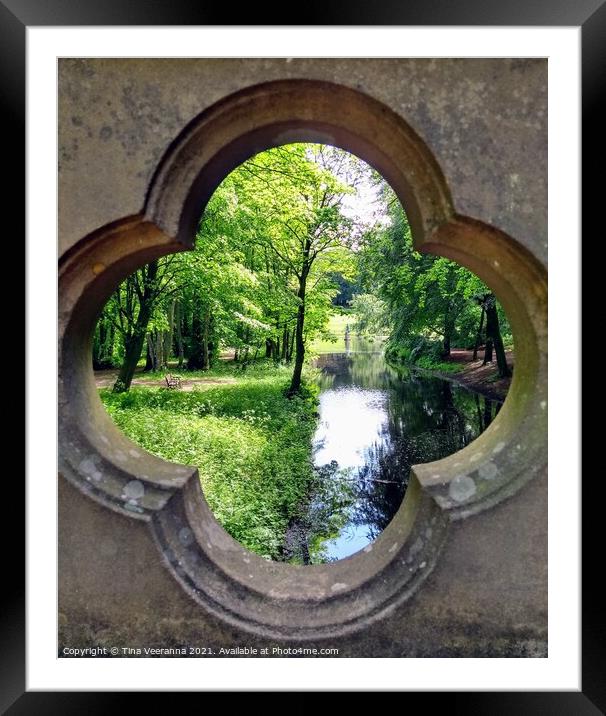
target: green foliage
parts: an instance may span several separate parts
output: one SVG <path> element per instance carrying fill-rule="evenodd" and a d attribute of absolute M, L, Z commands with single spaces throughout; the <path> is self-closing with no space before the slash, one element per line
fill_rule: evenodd
<path fill-rule="evenodd" d="M 221 375 L 237 375 L 237 382 L 188 392 L 151 388 L 132 388 L 130 392 L 117 394 L 106 390 L 99 391 L 104 404 L 116 424 L 134 441 L 151 452 L 168 460 L 197 466 L 206 498 L 216 517 L 231 535 L 249 549 L 267 558 L 280 559 L 287 524 L 297 515 L 307 496 L 314 477 L 311 458 L 311 439 L 316 426 L 317 390 L 306 382 L 302 392 L 289 401 L 284 395 L 289 377 L 289 369 L 264 362 L 247 370 L 235 372 L 233 366 L 223 368 Z"/>
<path fill-rule="evenodd" d="M 361 293 L 356 295 L 352 298 L 351 305 L 351 309 L 355 320 L 353 329 L 361 334 L 382 335 L 390 331 L 391 325 L 391 320 L 387 305 L 383 300 L 372 294 L 368 293 Z"/>
<path fill-rule="evenodd" d="M 239 260 L 254 280 L 249 288 L 240 287 L 236 296 L 246 304 L 232 313 L 241 321 L 231 333 L 225 326 L 221 332 L 222 341 L 247 355 L 250 349 L 256 352 L 262 349 L 275 358 L 289 361 L 296 355 L 300 359 L 302 355 L 300 344 L 294 341 L 295 329 L 299 332 L 305 345 L 323 332 L 339 289 L 351 281 L 355 273 L 353 247 L 361 229 L 344 212 L 341 205 L 344 197 L 355 194 L 355 178 L 368 167 L 355 158 L 333 147 L 310 144 L 293 144 L 265 151 L 245 162 L 228 176 L 215 193 L 205 212 L 199 231 L 199 244 L 211 236 L 231 237 L 230 255 L 241 255 Z"/>
<path fill-rule="evenodd" d="M 461 371 L 464 367 L 462 364 L 435 360 L 428 356 L 422 356 L 416 360 L 414 365 L 417 367 L 434 372 L 449 373 L 455 373 Z"/>
<path fill-rule="evenodd" d="M 387 346 L 385 354 L 386 360 L 396 366 L 405 365 L 418 367 L 427 370 L 445 373 L 453 373 L 462 370 L 463 364 L 441 361 L 442 346 L 440 342 L 420 336 L 398 344 L 391 344 Z"/>
<path fill-rule="evenodd" d="M 431 345 L 432 359 L 436 361 L 453 347 L 474 348 L 482 308 L 478 299 L 491 291 L 475 274 L 448 259 L 420 253 L 414 249 L 410 227 L 406 214 L 389 187 L 383 184 L 383 195 L 388 206 L 389 222 L 375 226 L 365 236 L 359 256 L 360 276 L 359 281 L 365 293 L 381 300 L 391 328 L 388 346 L 394 356 L 399 350 L 398 360 L 413 363 L 427 355 L 429 341 Z M 509 324 L 499 306 L 501 328 L 506 345 L 511 340 Z M 361 306 L 362 316 L 369 311 L 365 306 Z"/>

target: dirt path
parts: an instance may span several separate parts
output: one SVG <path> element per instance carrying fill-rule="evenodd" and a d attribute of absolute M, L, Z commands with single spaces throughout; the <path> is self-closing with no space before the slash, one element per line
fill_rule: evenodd
<path fill-rule="evenodd" d="M 452 373 L 444 373 L 436 371 L 427 371 L 461 384 L 490 398 L 500 400 L 505 400 L 512 378 L 499 378 L 496 360 L 483 367 L 483 350 L 478 350 L 478 359 L 473 361 L 473 350 L 452 349 L 450 358 L 444 362 L 460 363 L 465 366 L 460 372 Z M 506 356 L 509 367 L 513 370 L 514 360 L 514 351 L 506 351 Z"/>
<path fill-rule="evenodd" d="M 216 377 L 194 377 L 188 378 L 180 374 L 182 379 L 182 390 L 187 391 L 192 391 L 195 386 L 209 386 L 235 383 L 237 379 L 229 377 L 222 378 Z M 95 383 L 97 388 L 105 388 L 112 387 L 118 375 L 118 370 L 109 369 L 111 370 L 94 371 Z M 164 378 L 151 378 L 146 376 L 141 369 L 138 369 L 132 382 L 133 386 L 158 387 L 167 387 Z"/>

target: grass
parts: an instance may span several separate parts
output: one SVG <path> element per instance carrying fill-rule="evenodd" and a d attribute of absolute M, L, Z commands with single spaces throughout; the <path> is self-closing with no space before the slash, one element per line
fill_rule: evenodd
<path fill-rule="evenodd" d="M 108 389 L 101 389 L 100 396 L 113 420 L 132 440 L 151 452 L 168 460 L 198 466 L 205 496 L 216 517 L 231 535 L 249 549 L 268 559 L 280 559 L 285 529 L 305 500 L 314 476 L 311 457 L 311 440 L 316 427 L 317 395 L 315 389 L 306 387 L 302 395 L 289 400 L 283 394 L 289 383 L 292 369 L 261 360 L 243 371 L 230 363 L 222 363 L 212 370 L 199 374 L 205 377 L 232 377 L 236 382 L 210 386 L 186 392 L 149 387 L 133 387 L 128 393 L 114 394 Z"/>
<path fill-rule="evenodd" d="M 428 356 L 420 356 L 413 365 L 422 369 L 445 373 L 454 373 L 459 372 L 465 368 L 464 364 L 453 362 L 448 362 L 435 360 Z"/>
<path fill-rule="evenodd" d="M 375 350 L 380 351 L 384 344 L 385 336 L 358 335 L 353 329 L 356 319 L 355 314 L 342 310 L 331 313 L 324 335 L 319 336 L 311 342 L 307 350 L 308 355 L 317 355 L 345 351 L 345 343 L 344 338 L 347 325 L 349 325 L 351 340 L 350 347 L 354 350 Z"/>
<path fill-rule="evenodd" d="M 316 337 L 310 344 L 308 348 L 309 354 L 315 355 L 325 353 L 330 353 L 344 349 L 344 336 L 347 325 L 350 325 L 350 331 L 354 321 L 354 317 L 350 314 L 339 312 L 332 312 L 325 330 L 322 335 Z"/>
<path fill-rule="evenodd" d="M 274 363 L 259 358 L 257 361 L 244 364 L 226 360 L 218 360 L 209 370 L 188 370 L 185 366 L 178 368 L 177 361 L 170 361 L 166 369 L 145 372 L 137 371 L 134 377 L 139 381 L 152 382 L 162 380 L 167 373 L 180 376 L 185 379 L 194 378 L 203 378 L 207 379 L 227 377 L 227 378 L 248 375 L 260 376 L 275 373 Z M 139 362 L 138 368 L 144 367 L 144 362 Z"/>
<path fill-rule="evenodd" d="M 355 321 L 355 316 L 350 313 L 340 313 L 332 312 L 329 318 L 327 329 L 330 333 L 341 335 L 345 333 L 347 325 L 349 325 L 351 329 Z"/>

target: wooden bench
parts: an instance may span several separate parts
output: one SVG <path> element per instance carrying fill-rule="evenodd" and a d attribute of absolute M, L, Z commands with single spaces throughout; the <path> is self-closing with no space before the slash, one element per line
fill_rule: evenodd
<path fill-rule="evenodd" d="M 178 376 L 174 376 L 170 374 L 165 374 L 165 378 L 168 389 L 181 389 L 182 387 L 181 378 Z"/>

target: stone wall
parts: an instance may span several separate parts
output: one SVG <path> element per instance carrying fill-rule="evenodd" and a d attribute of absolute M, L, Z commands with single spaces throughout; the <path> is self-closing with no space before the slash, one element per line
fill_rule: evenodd
<path fill-rule="evenodd" d="M 96 645 L 225 647 L 301 643 L 339 648 L 341 656 L 544 656 L 547 648 L 546 305 L 547 214 L 547 62 L 542 60 L 256 59 L 59 60 L 60 431 L 59 526 L 59 647 Z M 240 105 L 231 98 L 236 93 L 264 110 L 234 120 L 242 137 L 266 143 L 265 116 L 275 111 L 290 137 L 343 137 L 345 148 L 366 150 L 403 198 L 410 196 L 419 216 L 418 246 L 456 259 L 474 270 L 494 288 L 513 321 L 516 344 L 516 374 L 508 400 L 491 429 L 457 456 L 414 470 L 412 495 L 374 551 L 359 561 L 323 566 L 315 583 L 297 571 L 267 573 L 273 592 L 247 583 L 239 562 L 249 559 L 218 530 L 195 493 L 196 471 L 175 471 L 165 462 L 139 455 L 108 423 L 89 380 L 88 341 L 96 310 L 119 278 L 156 255 L 182 249 L 175 241 L 184 221 L 170 212 L 188 202 L 204 171 L 220 181 L 224 165 L 212 156 L 202 168 L 197 153 L 215 144 L 231 159 L 239 155 L 215 126 L 225 113 L 228 125 Z M 142 480 L 147 491 L 140 502 L 125 499 L 129 483 Z M 342 98 L 343 115 L 331 130 L 326 111 Z M 283 86 L 291 94 L 293 110 L 278 105 Z M 275 615 L 292 607 L 293 629 Z M 279 81 L 276 92 L 267 102 L 263 83 Z M 178 526 L 184 554 L 170 541 Z M 215 557 L 202 543 L 216 539 Z M 342 586 L 353 591 L 341 597 L 333 592 Z M 265 569 L 254 560 L 251 569 Z"/>

